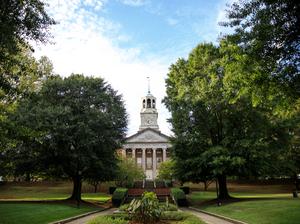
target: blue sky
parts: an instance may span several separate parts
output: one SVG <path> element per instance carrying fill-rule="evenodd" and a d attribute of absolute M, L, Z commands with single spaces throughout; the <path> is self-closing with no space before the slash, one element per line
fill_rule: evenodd
<path fill-rule="evenodd" d="M 151 93 L 157 97 L 159 103 L 165 95 L 165 80 L 167 76 L 169 66 L 180 57 L 187 58 L 189 52 L 200 42 L 210 42 L 217 43 L 217 39 L 221 32 L 227 32 L 224 28 L 219 26 L 218 22 L 224 20 L 226 4 L 233 0 L 215 0 L 209 1 L 197 0 L 97 0 L 48 0 L 48 13 L 59 23 L 50 30 L 53 36 L 52 44 L 42 45 L 36 45 L 36 57 L 47 55 L 53 63 L 55 72 L 65 77 L 73 73 L 80 73 L 90 76 L 99 76 L 103 78 L 123 96 L 129 116 L 128 134 L 132 134 L 138 130 L 140 122 L 141 97 L 147 93 L 147 76 L 151 78 Z M 171 135 L 170 126 L 165 120 L 171 116 L 162 103 L 158 104 L 159 124 L 161 131 Z"/>

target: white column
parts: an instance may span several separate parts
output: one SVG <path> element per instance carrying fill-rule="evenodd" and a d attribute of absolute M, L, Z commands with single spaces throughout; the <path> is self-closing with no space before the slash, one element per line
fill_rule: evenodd
<path fill-rule="evenodd" d="M 132 148 L 132 159 L 135 163 L 136 161 L 136 149 L 134 148 Z"/>
<path fill-rule="evenodd" d="M 126 148 L 122 149 L 121 148 L 121 153 L 124 159 L 125 157 L 126 159 Z"/>
<path fill-rule="evenodd" d="M 145 172 L 146 169 L 146 148 L 142 148 L 142 167 Z"/>
<path fill-rule="evenodd" d="M 153 179 L 157 178 L 156 177 L 157 162 L 156 155 L 156 148 L 151 149 L 153 150 L 153 158 L 152 156 L 153 165 L 152 170 L 153 168 Z"/>
<path fill-rule="evenodd" d="M 161 149 L 163 150 L 163 162 L 167 161 L 166 160 L 166 148 Z"/>

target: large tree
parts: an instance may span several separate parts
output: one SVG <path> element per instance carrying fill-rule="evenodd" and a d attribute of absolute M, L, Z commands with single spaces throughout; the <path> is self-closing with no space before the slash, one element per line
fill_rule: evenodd
<path fill-rule="evenodd" d="M 14 54 L 20 50 L 22 46 L 30 46 L 27 44 L 31 41 L 35 41 L 44 43 L 48 41 L 49 37 L 49 29 L 51 25 L 55 24 L 55 22 L 47 13 L 45 9 L 45 2 L 38 0 L 2 0 L 0 4 L 0 62 L 3 62 L 4 59 L 7 59 L 10 54 Z"/>
<path fill-rule="evenodd" d="M 127 120 L 127 116 L 121 96 L 100 78 L 85 77 L 82 75 L 73 75 L 67 78 L 55 77 L 47 80 L 37 94 L 32 94 L 30 98 L 26 99 L 20 103 L 17 109 L 17 115 L 14 119 L 19 127 L 23 129 L 31 131 L 31 139 L 36 145 L 27 147 L 28 141 L 19 141 L 19 143 L 15 148 L 15 154 L 21 153 L 19 149 L 28 150 L 28 156 L 34 155 L 37 167 L 40 171 L 58 177 L 67 177 L 72 179 L 74 185 L 71 199 L 81 200 L 81 184 L 83 179 L 96 179 L 101 180 L 107 177 L 108 172 L 117 169 L 117 160 L 115 156 L 115 150 L 120 147 L 125 135 Z"/>
<path fill-rule="evenodd" d="M 186 179 L 192 181 L 206 177 L 213 176 L 217 179 L 220 191 L 218 197 L 222 199 L 229 198 L 226 181 L 227 176 L 240 175 L 248 176 L 253 175 L 257 176 L 262 175 L 270 171 L 278 151 L 283 148 L 284 142 L 279 141 L 285 136 L 283 130 L 275 119 L 270 119 L 268 108 L 263 105 L 253 107 L 251 93 L 239 95 L 240 88 L 246 80 L 239 80 L 235 77 L 237 73 L 243 72 L 247 74 L 248 70 L 242 66 L 247 58 L 240 54 L 237 47 L 224 42 L 218 47 L 208 44 L 199 44 L 190 54 L 188 60 L 180 59 L 174 64 L 170 68 L 167 80 L 167 97 L 163 100 L 172 114 L 171 121 L 175 135 L 173 139 L 174 157 L 177 167 Z"/>
<path fill-rule="evenodd" d="M 29 42 L 39 42 L 44 43 L 49 40 L 49 29 L 51 25 L 55 24 L 54 20 L 46 13 L 44 1 L 34 0 L 4 0 L 0 2 L 0 175 L 4 175 L 8 171 L 12 170 L 5 165 L 6 154 L 5 150 L 13 146 L 15 142 L 10 131 L 15 128 L 12 123 L 7 120 L 7 114 L 13 111 L 19 99 L 27 96 L 30 92 L 35 91 L 40 84 L 40 81 L 52 72 L 52 66 L 48 59 L 44 57 L 38 63 L 31 54 L 32 49 Z"/>
<path fill-rule="evenodd" d="M 227 21 L 220 24 L 234 28 L 234 32 L 227 36 L 229 39 L 240 46 L 253 58 L 259 63 L 266 76 L 261 80 L 261 76 L 257 76 L 255 84 L 261 86 L 268 86 L 271 82 L 276 83 L 278 89 L 295 100 L 300 97 L 300 76 L 299 72 L 300 66 L 300 18 L 299 14 L 300 8 L 300 2 L 292 0 L 240 0 L 232 4 L 227 10 Z"/>
<path fill-rule="evenodd" d="M 27 97 L 34 92 L 38 91 L 41 87 L 43 82 L 50 77 L 54 76 L 52 64 L 48 58 L 44 56 L 37 60 L 32 56 L 30 51 L 23 49 L 23 51 L 16 53 L 12 56 L 14 59 L 14 63 L 7 62 L 0 66 L 0 75 L 3 79 L 0 80 L 1 85 L 0 92 L 0 168 L 0 175 L 4 176 L 7 174 L 17 174 L 14 169 L 7 165 L 12 164 L 8 161 L 8 154 L 10 154 L 9 150 L 16 145 L 16 138 L 20 137 L 25 138 L 29 133 L 24 132 L 10 120 L 8 118 L 9 114 L 14 113 L 18 101 Z M 29 161 L 28 165 L 33 166 L 34 164 Z M 24 172 L 21 168 L 19 172 Z M 21 131 L 17 134 L 15 131 Z M 20 156 L 20 162 L 23 160 Z"/>

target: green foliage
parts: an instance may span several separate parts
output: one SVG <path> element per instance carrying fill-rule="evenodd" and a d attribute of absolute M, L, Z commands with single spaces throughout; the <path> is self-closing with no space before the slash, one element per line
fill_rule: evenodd
<path fill-rule="evenodd" d="M 175 168 L 174 169 L 175 164 L 173 160 L 168 160 L 166 161 L 161 163 L 159 167 L 159 170 L 157 178 L 163 180 L 172 180 L 174 178 L 174 174 Z"/>
<path fill-rule="evenodd" d="M 179 211 L 176 212 L 172 211 L 167 211 L 162 213 L 162 219 L 167 220 L 173 220 L 180 221 L 180 223 L 189 224 L 204 224 L 204 222 L 200 220 L 200 219 L 193 215 L 192 214 Z"/>
<path fill-rule="evenodd" d="M 171 188 L 171 194 L 174 199 L 175 200 L 177 205 L 180 206 L 187 206 L 188 204 L 187 199 L 186 201 L 186 196 L 184 192 L 184 191 L 179 188 Z"/>
<path fill-rule="evenodd" d="M 258 63 L 262 72 L 261 74 L 256 74 L 251 77 L 257 82 L 253 82 L 253 86 L 259 86 L 267 91 L 272 90 L 273 84 L 276 84 L 276 89 L 281 92 L 285 92 L 285 95 L 291 97 L 290 99 L 294 100 L 300 96 L 300 78 L 299 80 L 300 56 L 299 41 L 300 35 L 299 16 L 300 6 L 299 2 L 288 0 L 273 0 L 275 1 L 262 0 L 258 1 L 254 0 L 248 0 L 246 1 L 237 1 L 227 9 L 227 16 L 228 20 L 222 23 L 223 25 L 233 27 L 235 31 L 233 34 L 228 35 L 228 39 L 242 47 L 248 55 Z M 287 100 L 283 98 L 280 100 Z"/>
<path fill-rule="evenodd" d="M 2 0 L 0 6 L 0 62 L 8 56 L 6 55 L 14 54 L 20 49 L 20 45 L 26 45 L 32 40 L 44 43 L 48 40 L 49 36 L 49 27 L 55 24 L 54 20 L 46 13 L 45 8 L 46 6 L 44 2 L 39 0 Z"/>
<path fill-rule="evenodd" d="M 121 218 L 115 218 L 111 216 L 99 216 L 97 217 L 87 223 L 90 224 L 127 224 L 128 222 L 128 221 Z"/>
<path fill-rule="evenodd" d="M 120 147 L 123 141 L 127 123 L 127 117 L 122 99 L 115 91 L 100 78 L 85 77 L 82 75 L 73 75 L 66 78 L 55 77 L 47 80 L 44 84 L 39 92 L 22 101 L 18 107 L 16 113 L 12 119 L 16 121 L 16 125 L 24 130 L 28 130 L 34 134 L 30 141 L 36 147 L 28 147 L 28 141 L 20 141 L 14 149 L 15 154 L 19 153 L 18 148 L 23 147 L 30 155 L 34 155 L 37 162 L 36 170 L 41 171 L 51 176 L 72 178 L 74 185 L 72 199 L 80 199 L 82 179 L 89 179 L 92 177 L 98 180 L 113 178 L 117 165 L 117 160 L 115 154 L 115 150 Z"/>
<path fill-rule="evenodd" d="M 32 154 L 26 151 L 22 148 L 18 148 L 20 153 L 18 155 L 11 152 L 11 148 L 15 147 L 19 139 L 27 143 L 28 147 L 34 147 L 32 140 L 35 134 L 29 129 L 22 128 L 15 124 L 14 120 L 9 119 L 11 114 L 13 114 L 19 101 L 25 99 L 31 94 L 38 91 L 41 88 L 43 81 L 53 76 L 52 65 L 47 57 L 42 57 L 38 62 L 29 51 L 24 49 L 24 50 L 11 56 L 14 60 L 10 61 L 0 61 L 0 168 L 0 176 L 11 175 L 24 175 L 27 170 L 34 170 L 36 165 L 32 158 Z M 16 163 L 17 165 L 24 168 L 16 168 Z"/>
<path fill-rule="evenodd" d="M 274 173 L 274 170 L 278 169 L 278 155 L 287 147 L 288 133 L 280 119 L 272 115 L 272 108 L 269 102 L 256 104 L 253 101 L 252 93 L 243 87 L 248 85 L 246 75 L 250 76 L 257 72 L 255 64 L 252 64 L 238 46 L 222 40 L 219 47 L 209 44 L 199 44 L 190 54 L 188 60 L 180 59 L 174 64 L 170 66 L 167 82 L 167 97 L 163 100 L 172 114 L 171 122 L 175 136 L 172 140 L 173 146 L 173 158 L 175 162 L 175 174 L 182 182 L 189 181 L 195 182 L 206 181 L 217 177 L 220 191 L 220 198 L 229 198 L 226 182 L 226 175 L 249 176 L 261 176 Z"/>
<path fill-rule="evenodd" d="M 2 176 L 15 173 L 10 164 L 10 159 L 8 158 L 7 151 L 16 144 L 15 139 L 14 132 L 17 128 L 8 119 L 8 114 L 13 112 L 19 99 L 26 97 L 32 92 L 40 88 L 41 82 L 50 74 L 52 74 L 52 66 L 49 60 L 44 56 L 37 62 L 31 54 L 32 50 L 29 44 L 30 41 L 47 42 L 49 35 L 48 29 L 51 25 L 55 24 L 54 20 L 49 17 L 45 11 L 45 5 L 42 1 L 36 0 L 3 0 L 0 4 L 0 175 Z"/>
<path fill-rule="evenodd" d="M 171 188 L 171 194 L 175 199 L 176 200 L 186 199 L 186 196 L 183 190 L 179 188 Z"/>
<path fill-rule="evenodd" d="M 126 211 L 128 208 L 130 204 L 126 203 L 128 204 L 124 204 L 119 207 L 119 211 Z"/>
<path fill-rule="evenodd" d="M 185 194 L 189 194 L 190 192 L 190 187 L 186 186 L 180 187 L 181 191 L 182 189 Z"/>
<path fill-rule="evenodd" d="M 164 204 L 160 204 L 160 206 L 163 212 L 164 211 L 177 211 L 178 209 L 178 208 L 175 204 L 167 203 L 162 203 Z"/>
<path fill-rule="evenodd" d="M 118 166 L 118 168 L 115 180 L 116 184 L 116 186 L 121 187 L 132 187 L 135 180 L 141 180 L 145 178 L 145 175 L 142 168 L 137 165 L 132 159 L 127 158 L 119 157 Z"/>
<path fill-rule="evenodd" d="M 179 211 L 164 211 L 162 214 L 161 218 L 164 220 L 172 220 L 181 221 L 185 219 L 189 216 L 189 214 Z"/>
<path fill-rule="evenodd" d="M 128 189 L 126 188 L 117 188 L 114 192 L 112 196 L 112 201 L 115 206 L 117 206 L 121 205 L 121 204 L 124 200 L 127 195 Z"/>
<path fill-rule="evenodd" d="M 155 193 L 151 192 L 144 192 L 141 199 L 140 200 L 136 199 L 133 200 L 130 204 L 127 210 L 131 219 L 133 220 L 144 224 L 153 223 L 157 222 L 160 218 L 162 211 L 159 205 L 159 202 Z"/>

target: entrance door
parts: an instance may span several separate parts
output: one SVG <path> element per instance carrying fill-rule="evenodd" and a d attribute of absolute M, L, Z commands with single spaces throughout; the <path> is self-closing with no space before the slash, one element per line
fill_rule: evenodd
<path fill-rule="evenodd" d="M 151 180 L 153 180 L 153 174 L 152 170 L 146 170 L 146 179 Z"/>

